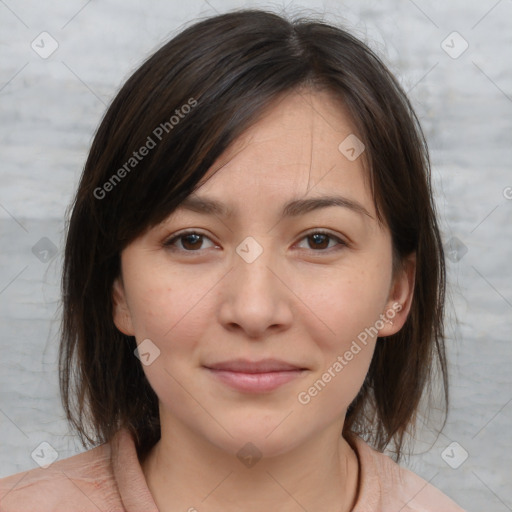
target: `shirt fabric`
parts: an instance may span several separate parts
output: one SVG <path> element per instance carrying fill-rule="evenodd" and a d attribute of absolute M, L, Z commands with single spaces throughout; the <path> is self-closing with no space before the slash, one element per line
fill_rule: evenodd
<path fill-rule="evenodd" d="M 53 463 L 47 468 L 37 468 L 0 479 L 0 512 L 98 512 L 159 512 L 146 482 L 137 454 L 133 438 L 128 430 L 122 429 L 116 435 L 113 440 L 87 451 Z M 444 494 L 414 473 L 401 467 L 386 455 L 375 450 L 360 438 L 354 440 L 354 448 L 359 461 L 360 472 L 357 500 L 352 512 L 465 512 Z"/>

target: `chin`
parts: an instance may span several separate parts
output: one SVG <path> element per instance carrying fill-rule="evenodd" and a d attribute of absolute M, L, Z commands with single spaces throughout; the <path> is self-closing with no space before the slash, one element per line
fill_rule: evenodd
<path fill-rule="evenodd" d="M 224 451 L 230 453 L 239 457 L 245 454 L 251 455 L 252 454 L 261 457 L 273 457 L 278 456 L 291 450 L 306 440 L 304 429 L 296 429 L 298 432 L 293 432 L 283 419 L 287 415 L 282 415 L 275 421 L 248 421 L 247 419 L 222 423 L 231 436 L 224 431 L 221 437 L 217 436 L 210 441 Z"/>

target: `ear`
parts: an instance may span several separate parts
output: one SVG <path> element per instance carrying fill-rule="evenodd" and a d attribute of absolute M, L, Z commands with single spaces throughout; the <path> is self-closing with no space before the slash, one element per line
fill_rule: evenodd
<path fill-rule="evenodd" d="M 131 315 L 130 311 L 127 304 L 123 282 L 121 277 L 117 277 L 114 282 L 112 289 L 113 311 L 113 321 L 119 331 L 128 336 L 135 336 L 134 332 Z"/>
<path fill-rule="evenodd" d="M 384 337 L 391 336 L 399 331 L 405 323 L 411 307 L 414 292 L 416 269 L 416 253 L 412 253 L 403 260 L 401 268 L 396 273 L 392 282 L 385 310 L 381 316 L 384 324 L 383 328 L 379 330 L 378 337 Z"/>

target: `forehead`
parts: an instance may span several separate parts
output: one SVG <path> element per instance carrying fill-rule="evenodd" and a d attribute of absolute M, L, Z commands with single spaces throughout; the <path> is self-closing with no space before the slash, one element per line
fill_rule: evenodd
<path fill-rule="evenodd" d="M 327 92 L 304 90 L 282 95 L 268 107 L 260 118 L 237 139 L 217 160 L 205 176 L 193 197 L 209 197 L 230 205 L 224 208 L 220 205 L 213 205 L 217 213 L 234 216 L 239 211 L 249 208 L 252 211 L 278 209 L 281 216 L 295 208 L 289 204 L 294 200 L 312 199 L 327 195 L 342 197 L 346 204 L 357 205 L 353 208 L 374 217 L 374 208 L 363 165 L 363 156 L 350 160 L 340 148 L 348 138 L 355 136 L 355 130 L 347 109 L 342 102 Z M 182 208 L 194 206 L 190 200 L 184 202 Z"/>

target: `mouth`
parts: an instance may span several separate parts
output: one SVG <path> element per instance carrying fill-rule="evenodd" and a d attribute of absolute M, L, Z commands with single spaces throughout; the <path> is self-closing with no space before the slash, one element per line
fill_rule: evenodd
<path fill-rule="evenodd" d="M 222 383 L 239 391 L 253 393 L 270 392 L 304 374 L 308 369 L 299 365 L 294 364 L 274 359 L 267 359 L 256 361 L 239 359 L 221 362 L 205 366 L 212 376 Z"/>

